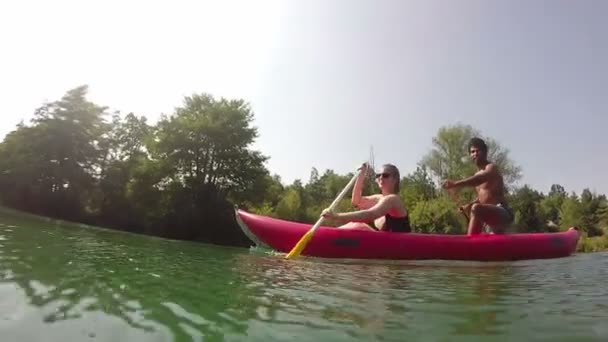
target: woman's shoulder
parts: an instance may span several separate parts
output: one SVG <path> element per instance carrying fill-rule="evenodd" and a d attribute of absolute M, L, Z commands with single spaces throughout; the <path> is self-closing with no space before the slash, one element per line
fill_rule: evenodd
<path fill-rule="evenodd" d="M 372 195 L 363 196 L 361 197 L 369 200 L 373 200 L 378 201 L 384 198 L 385 197 L 381 194 L 370 194 Z"/>
<path fill-rule="evenodd" d="M 383 200 L 389 202 L 391 207 L 396 208 L 400 208 L 404 210 L 406 209 L 405 205 L 402 200 L 400 196 L 397 194 L 390 194 L 385 196 L 384 196 Z"/>
<path fill-rule="evenodd" d="M 391 194 L 387 195 L 380 195 L 382 198 L 382 200 L 390 203 L 394 206 L 397 205 L 401 206 L 402 205 L 402 201 L 399 195 L 395 194 Z"/>

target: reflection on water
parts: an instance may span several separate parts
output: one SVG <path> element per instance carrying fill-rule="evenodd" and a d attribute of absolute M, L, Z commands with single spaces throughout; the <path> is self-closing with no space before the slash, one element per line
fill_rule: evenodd
<path fill-rule="evenodd" d="M 569 340 L 602 341 L 608 339 L 608 329 L 604 323 L 608 315 L 608 264 L 605 254 L 587 254 L 562 259 L 499 263 L 424 261 L 420 262 L 340 261 L 303 258 L 285 261 L 284 256 L 257 250 L 228 249 L 79 227 L 66 227 L 0 216 L 0 327 L 4 341 L 44 340 L 49 341 L 84 340 L 107 341 L 239 341 L 244 339 L 258 341 L 280 340 L 387 341 L 419 340 L 444 341 L 480 339 L 486 340 Z"/>

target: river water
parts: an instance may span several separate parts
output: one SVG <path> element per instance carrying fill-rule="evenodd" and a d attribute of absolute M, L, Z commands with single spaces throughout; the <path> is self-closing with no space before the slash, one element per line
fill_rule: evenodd
<path fill-rule="evenodd" d="M 266 250 L 228 248 L 170 240 L 22 217 L 1 211 L 0 217 L 0 341 L 299 341 L 608 341 L 608 253 L 578 254 L 568 258 L 500 263 L 432 261 L 391 263 L 375 261 L 299 259 L 290 260 Z"/>

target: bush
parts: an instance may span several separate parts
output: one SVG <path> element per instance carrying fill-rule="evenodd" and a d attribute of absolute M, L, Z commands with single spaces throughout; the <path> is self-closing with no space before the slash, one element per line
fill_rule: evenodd
<path fill-rule="evenodd" d="M 464 218 L 453 201 L 445 197 L 439 197 L 431 200 L 418 202 L 410 213 L 410 218 L 412 223 L 412 227 L 415 232 L 424 233 L 436 233 L 459 234 L 465 233 L 465 222 Z"/>

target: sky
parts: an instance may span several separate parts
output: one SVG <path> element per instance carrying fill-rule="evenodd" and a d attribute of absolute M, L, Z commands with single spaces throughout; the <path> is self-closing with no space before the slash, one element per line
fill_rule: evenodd
<path fill-rule="evenodd" d="M 460 123 L 469 124 L 509 149 L 511 158 L 523 169 L 520 185 L 527 184 L 546 193 L 554 182 L 578 193 L 584 188 L 608 194 L 608 101 L 608 1 L 434 0 L 318 0 L 116 1 L 24 0 L 0 3 L 0 139 L 22 120 L 27 121 L 43 102 L 57 100 L 68 90 L 86 83 L 89 87 L 89 100 L 124 113 L 132 112 L 148 117 L 152 123 L 182 104 L 183 96 L 206 92 L 216 97 L 241 98 L 251 103 L 259 136 L 253 147 L 270 157 L 267 167 L 287 184 L 298 178 L 307 181 L 312 168 L 350 173 L 368 158 L 372 145 L 376 164 L 391 162 L 399 167 L 403 176 L 412 171 L 432 146 L 432 140 L 440 127 Z"/>

